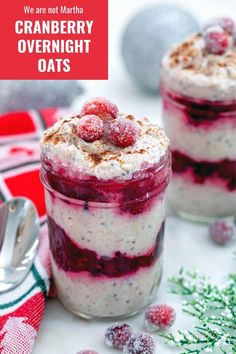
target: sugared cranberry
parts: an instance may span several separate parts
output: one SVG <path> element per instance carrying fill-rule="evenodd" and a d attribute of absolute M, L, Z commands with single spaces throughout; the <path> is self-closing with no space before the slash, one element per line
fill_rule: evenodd
<path fill-rule="evenodd" d="M 109 118 L 116 118 L 118 111 L 118 109 L 116 105 L 110 101 L 104 98 L 100 97 L 98 98 L 93 98 L 87 101 L 82 108 L 81 113 L 82 116 L 90 114 L 96 115 L 100 117 L 101 119 L 105 120 Z"/>
<path fill-rule="evenodd" d="M 229 40 L 227 35 L 220 26 L 216 26 L 208 27 L 205 31 L 203 35 L 206 47 L 210 53 L 214 54 L 221 55 L 225 53 L 229 45 Z"/>
<path fill-rule="evenodd" d="M 221 17 L 212 20 L 206 24 L 205 29 L 209 28 L 210 27 L 218 25 L 224 30 L 230 34 L 234 34 L 233 33 L 235 29 L 235 23 L 231 18 L 227 17 Z"/>
<path fill-rule="evenodd" d="M 127 343 L 131 336 L 132 336 L 133 332 L 130 326 L 129 325 L 124 323 L 125 324 L 115 324 L 107 329 L 105 333 L 105 343 L 107 346 L 119 349 L 123 349 L 124 345 Z"/>
<path fill-rule="evenodd" d="M 212 240 L 217 244 L 223 246 L 229 243 L 234 239 L 236 234 L 235 225 L 233 221 L 234 220 L 223 219 L 219 219 L 215 221 L 210 225 L 210 235 Z"/>
<path fill-rule="evenodd" d="M 235 23 L 231 18 L 227 17 L 223 17 L 219 19 L 219 25 L 226 31 L 230 34 L 232 34 L 234 31 L 235 27 Z"/>
<path fill-rule="evenodd" d="M 76 353 L 78 354 L 100 354 L 96 351 L 92 350 L 80 350 L 80 351 Z"/>
<path fill-rule="evenodd" d="M 127 118 L 122 117 L 117 119 L 110 122 L 109 127 L 109 138 L 112 143 L 117 146 L 122 147 L 126 147 L 130 146 L 134 144 L 136 140 L 137 130 L 135 125 L 132 121 Z"/>
<path fill-rule="evenodd" d="M 145 314 L 145 326 L 148 331 L 153 332 L 159 330 L 164 330 L 168 328 L 174 323 L 175 319 L 176 316 L 175 311 L 171 306 L 164 304 L 160 304 L 156 305 L 153 305 L 148 308 Z"/>
<path fill-rule="evenodd" d="M 139 333 L 141 334 L 135 334 L 132 336 L 124 347 L 123 352 L 123 354 L 154 354 L 155 352 L 155 342 L 153 338 L 149 335 L 144 333 Z"/>
<path fill-rule="evenodd" d="M 98 116 L 94 115 L 85 115 L 80 119 L 78 124 L 77 127 L 77 134 L 79 137 L 87 142 L 92 142 L 99 139 L 103 136 L 103 122 Z"/>

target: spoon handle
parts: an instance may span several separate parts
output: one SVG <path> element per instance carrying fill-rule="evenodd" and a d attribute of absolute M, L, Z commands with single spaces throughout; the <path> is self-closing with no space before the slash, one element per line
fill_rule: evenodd
<path fill-rule="evenodd" d="M 8 205 L 7 214 L 7 215 L 5 227 L 5 235 L 0 251 L 0 267 L 3 268 L 10 267 L 12 262 L 14 249 L 17 239 L 19 223 L 19 218 L 22 214 L 23 213 L 19 213 L 19 204 L 14 200 Z"/>

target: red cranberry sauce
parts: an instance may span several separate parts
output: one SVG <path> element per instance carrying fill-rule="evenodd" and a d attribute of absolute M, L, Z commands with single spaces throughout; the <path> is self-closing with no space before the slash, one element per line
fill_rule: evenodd
<path fill-rule="evenodd" d="M 172 151 L 172 166 L 173 172 L 178 174 L 185 173 L 189 171 L 193 174 L 195 183 L 202 184 L 209 178 L 217 177 L 225 182 L 228 190 L 232 191 L 236 190 L 236 160 L 233 161 L 226 159 L 216 162 L 200 161 L 196 161 L 185 155 L 177 151 Z"/>
<path fill-rule="evenodd" d="M 182 111 L 185 115 L 189 123 L 195 126 L 203 126 L 208 127 L 213 123 L 221 119 L 234 120 L 236 126 L 236 100 L 228 101 L 214 101 L 199 99 L 188 98 L 188 97 L 165 90 L 162 86 L 163 104 L 165 109 L 169 109 L 173 108 Z"/>
<path fill-rule="evenodd" d="M 129 256 L 118 251 L 114 253 L 114 257 L 100 256 L 94 251 L 84 248 L 79 247 L 66 233 L 61 227 L 57 225 L 51 217 L 48 217 L 48 221 L 50 245 L 53 257 L 58 267 L 68 272 L 88 272 L 93 276 L 97 277 L 101 276 L 105 276 L 109 278 L 117 278 L 134 273 L 143 267 L 148 267 L 152 266 L 161 254 L 163 246 L 164 221 L 158 233 L 155 244 L 146 254 L 139 256 Z"/>
<path fill-rule="evenodd" d="M 43 164 L 42 173 L 42 177 L 46 184 L 54 190 L 68 197 L 84 201 L 87 206 L 89 202 L 115 203 L 119 203 L 121 213 L 128 213 L 132 215 L 139 214 L 150 209 L 155 199 L 152 197 L 163 193 L 170 180 L 171 172 L 171 159 L 169 155 L 166 160 L 163 160 L 160 164 L 135 173 L 131 180 L 99 180 L 98 178 L 89 176 L 87 179 L 73 179 L 67 176 L 67 171 L 62 169 L 59 172 L 55 173 L 49 165 Z"/>

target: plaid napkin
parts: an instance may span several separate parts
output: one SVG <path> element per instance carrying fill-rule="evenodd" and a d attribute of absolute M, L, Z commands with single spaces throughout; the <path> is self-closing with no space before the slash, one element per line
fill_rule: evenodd
<path fill-rule="evenodd" d="M 49 258 L 49 249 L 46 220 L 44 200 L 44 192 L 39 178 L 40 158 L 39 138 L 42 134 L 43 130 L 54 123 L 64 112 L 58 109 L 48 109 L 40 111 L 36 111 L 20 112 L 0 115 L 0 204 L 14 196 L 24 196 L 32 200 L 35 204 L 38 210 L 41 224 L 40 235 L 40 244 L 36 259 L 29 274 L 20 286 L 13 290 L 0 296 L 0 354 L 26 354 L 31 353 L 43 314 L 45 306 L 45 299 L 49 292 L 49 288 L 51 272 Z"/>

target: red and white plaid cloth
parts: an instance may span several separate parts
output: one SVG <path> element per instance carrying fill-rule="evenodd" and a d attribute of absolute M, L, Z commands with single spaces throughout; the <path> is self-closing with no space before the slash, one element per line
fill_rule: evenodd
<path fill-rule="evenodd" d="M 45 306 L 45 299 L 48 294 L 51 274 L 49 258 L 49 249 L 46 220 L 43 187 L 40 181 L 39 175 L 40 163 L 40 156 L 39 139 L 42 134 L 43 130 L 51 125 L 65 112 L 58 109 L 48 109 L 39 111 L 20 112 L 0 115 L 0 204 L 5 201 L 15 196 L 24 196 L 32 200 L 37 207 L 41 222 L 40 239 L 40 244 L 37 256 L 31 271 L 21 285 L 15 289 L 7 293 L 0 296 L 0 354 L 26 354 L 31 353 L 43 314 Z"/>

